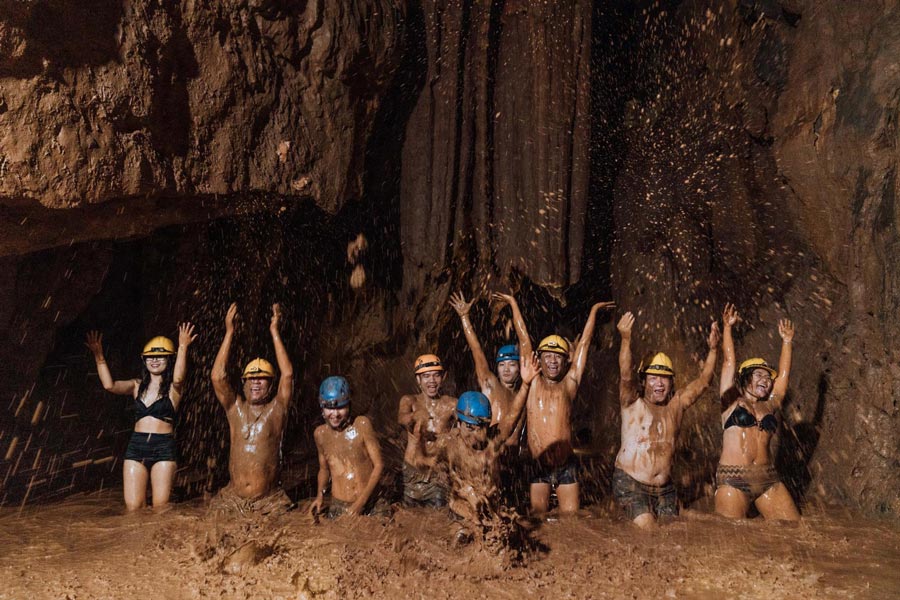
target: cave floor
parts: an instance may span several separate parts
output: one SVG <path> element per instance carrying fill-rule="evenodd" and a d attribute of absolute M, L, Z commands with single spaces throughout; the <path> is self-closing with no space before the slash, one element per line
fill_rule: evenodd
<path fill-rule="evenodd" d="M 543 547 L 511 567 L 508 554 L 492 552 L 476 544 L 460 548 L 453 546 L 446 516 L 433 512 L 401 510 L 387 523 L 371 518 L 349 518 L 315 525 L 302 504 L 297 511 L 269 521 L 216 521 L 206 517 L 202 502 L 183 503 L 164 513 L 123 514 L 118 490 L 108 491 L 22 511 L 5 507 L 0 514 L 0 598 L 120 598 L 235 598 L 474 597 L 497 598 L 896 598 L 900 593 L 900 524 L 876 521 L 833 509 L 808 508 L 801 524 L 770 523 L 757 519 L 728 523 L 705 512 L 709 506 L 694 507 L 685 517 L 649 533 L 639 532 L 605 507 L 592 507 L 580 517 L 543 522 L 531 532 Z"/>

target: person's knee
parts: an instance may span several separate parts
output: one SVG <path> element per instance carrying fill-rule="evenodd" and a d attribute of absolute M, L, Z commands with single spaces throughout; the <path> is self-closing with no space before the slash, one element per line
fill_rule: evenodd
<path fill-rule="evenodd" d="M 655 517 L 651 512 L 647 512 L 639 515 L 634 518 L 632 522 L 637 526 L 642 529 L 648 529 L 656 526 L 657 522 Z"/>
<path fill-rule="evenodd" d="M 726 517 L 736 519 L 745 517 L 749 504 L 745 496 L 741 491 L 729 486 L 723 486 L 718 488 L 715 494 L 715 508 L 717 513 Z"/>

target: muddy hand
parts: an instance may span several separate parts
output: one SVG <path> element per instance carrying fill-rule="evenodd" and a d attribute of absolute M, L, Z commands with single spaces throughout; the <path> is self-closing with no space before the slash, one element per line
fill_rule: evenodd
<path fill-rule="evenodd" d="M 617 329 L 619 332 L 622 339 L 630 339 L 635 321 L 634 316 L 632 312 L 626 312 L 620 319 L 617 325 Z"/>
<path fill-rule="evenodd" d="M 615 307 L 617 304 L 613 301 L 604 301 L 595 304 L 591 309 L 595 311 L 603 309 L 610 309 Z"/>
<path fill-rule="evenodd" d="M 540 371 L 538 358 L 536 352 L 530 356 L 522 356 L 520 359 L 520 375 L 523 383 L 530 384 Z"/>
<path fill-rule="evenodd" d="M 276 334 L 279 330 L 282 313 L 281 307 L 279 303 L 272 304 L 272 312 L 273 312 L 270 324 L 270 331 Z"/>
<path fill-rule="evenodd" d="M 511 304 L 515 303 L 515 298 L 511 295 L 501 293 L 497 292 L 494 292 L 491 297 L 491 299 L 501 304 Z"/>
<path fill-rule="evenodd" d="M 474 302 L 474 300 L 467 302 L 462 292 L 456 292 L 450 297 L 449 303 L 461 318 L 468 315 L 471 307 Z"/>
<path fill-rule="evenodd" d="M 791 320 L 787 319 L 780 319 L 779 322 L 779 334 L 785 343 L 791 343 L 795 333 L 793 324 Z"/>
<path fill-rule="evenodd" d="M 740 319 L 739 314 L 734 304 L 727 303 L 723 311 L 723 325 L 726 327 L 733 327 Z"/>
<path fill-rule="evenodd" d="M 708 340 L 708 345 L 710 349 L 714 349 L 718 347 L 719 343 L 721 340 L 721 335 L 719 329 L 718 323 L 714 321 L 710 328 L 710 332 Z"/>

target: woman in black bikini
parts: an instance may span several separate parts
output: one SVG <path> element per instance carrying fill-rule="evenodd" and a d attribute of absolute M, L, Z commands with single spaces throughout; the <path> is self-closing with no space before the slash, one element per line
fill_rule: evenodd
<path fill-rule="evenodd" d="M 778 372 L 761 358 L 752 358 L 742 362 L 738 371 L 737 386 L 735 382 L 735 356 L 732 328 L 739 318 L 735 306 L 728 304 L 723 313 L 723 343 L 724 359 L 720 381 L 720 395 L 722 403 L 723 448 L 716 474 L 715 508 L 717 513 L 730 518 L 745 518 L 752 502 L 765 519 L 798 520 L 800 515 L 788 490 L 780 480 L 774 466 L 770 442 L 778 426 L 777 415 L 787 390 L 791 363 L 791 348 L 794 330 L 791 320 L 780 319 L 778 328 L 782 341 Z"/>
<path fill-rule="evenodd" d="M 193 324 L 185 323 L 179 326 L 179 343 L 177 355 L 172 340 L 162 336 L 155 337 L 146 344 L 141 355 L 143 360 L 143 373 L 141 379 L 114 380 L 104 357 L 102 345 L 102 334 L 96 331 L 88 332 L 86 345 L 93 353 L 99 376 L 105 390 L 114 394 L 130 395 L 134 398 L 135 414 L 134 430 L 127 448 L 123 465 L 124 494 L 127 510 L 135 510 L 145 507 L 148 478 L 151 482 L 153 508 L 158 509 L 168 504 L 176 470 L 176 449 L 174 437 L 174 421 L 185 379 L 188 347 L 196 337 Z"/>

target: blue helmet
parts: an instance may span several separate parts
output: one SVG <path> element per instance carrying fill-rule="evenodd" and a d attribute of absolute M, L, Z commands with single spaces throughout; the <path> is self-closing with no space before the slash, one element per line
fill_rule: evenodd
<path fill-rule="evenodd" d="M 319 391 L 319 403 L 321 408 L 337 409 L 346 406 L 350 403 L 350 387 L 348 382 L 343 376 L 330 376 L 321 383 Z"/>
<path fill-rule="evenodd" d="M 467 391 L 459 397 L 456 407 L 456 415 L 459 420 L 471 425 L 482 426 L 490 424 L 492 414 L 490 403 L 487 397 L 480 392 L 474 391 Z"/>
<path fill-rule="evenodd" d="M 509 360 L 519 361 L 520 357 L 518 347 L 512 344 L 503 346 L 497 351 L 496 362 L 498 363 Z"/>

